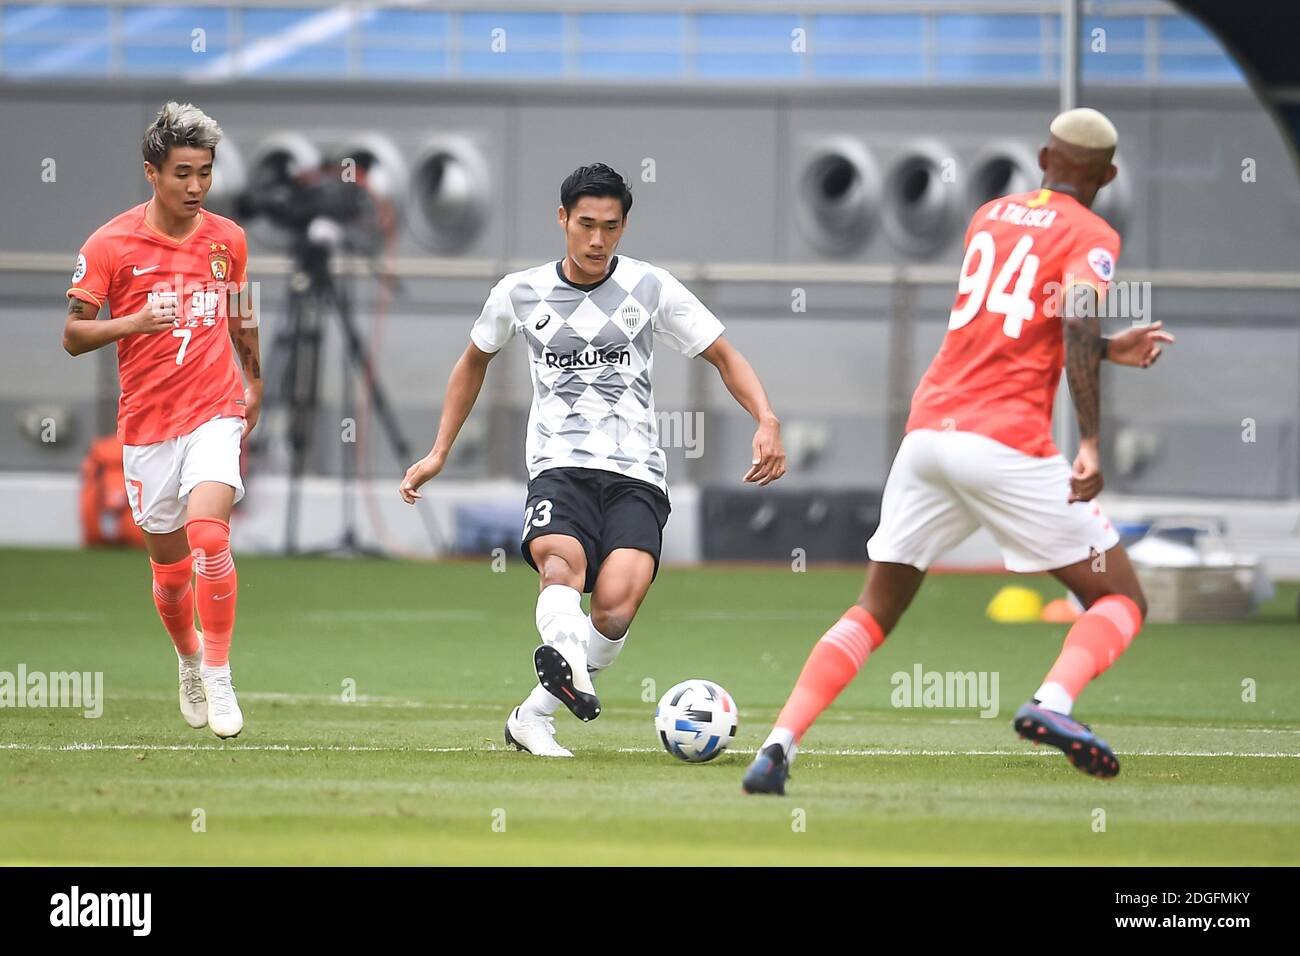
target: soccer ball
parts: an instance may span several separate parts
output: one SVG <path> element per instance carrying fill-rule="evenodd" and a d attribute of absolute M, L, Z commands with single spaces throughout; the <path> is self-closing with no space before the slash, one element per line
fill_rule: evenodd
<path fill-rule="evenodd" d="M 658 703 L 655 714 L 655 725 L 660 740 L 667 751 L 680 759 L 690 762 L 704 762 L 714 759 L 724 750 L 735 736 L 738 726 L 737 708 L 731 696 L 719 685 L 711 681 L 692 679 L 676 684 L 665 693 Z"/>

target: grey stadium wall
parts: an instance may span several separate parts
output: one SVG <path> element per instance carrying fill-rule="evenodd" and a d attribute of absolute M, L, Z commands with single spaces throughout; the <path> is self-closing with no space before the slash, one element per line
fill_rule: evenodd
<path fill-rule="evenodd" d="M 808 447 L 790 487 L 880 487 L 896 437 L 899 409 L 942 336 L 976 182 L 1020 182 L 1055 109 L 1055 91 L 1046 88 L 584 89 L 542 85 L 310 85 L 243 82 L 236 86 L 88 85 L 0 85 L 0 127 L 4 169 L 38 169 L 44 156 L 60 156 L 58 182 L 19 190 L 7 176 L 0 255 L 6 261 L 0 307 L 10 345 L 0 363 L 0 421 L 12 422 L 36 405 L 66 405 L 79 431 L 74 446 L 42 447 L 12 428 L 0 429 L 0 457 L 6 470 L 73 470 L 91 434 L 111 418 L 111 358 L 52 364 L 29 361 L 43 350 L 57 356 L 62 296 L 79 241 L 97 225 L 146 195 L 139 159 L 139 135 L 164 98 L 191 98 L 218 119 L 228 136 L 219 159 L 252 164 L 264 146 L 293 136 L 328 155 L 377 133 L 409 168 L 438 150 L 465 150 L 465 176 L 480 183 L 475 228 L 448 240 L 405 225 L 394 253 L 410 266 L 386 321 L 379 366 L 407 433 L 417 446 L 429 440 L 443 383 L 492 282 L 507 269 L 558 255 L 554 216 L 559 181 L 573 166 L 599 159 L 626 171 L 637 195 L 623 251 L 681 270 L 762 373 L 783 417 Z M 1295 287 L 1181 288 L 1156 282 L 1158 317 L 1180 327 L 1179 376 L 1115 376 L 1105 385 L 1109 434 L 1160 432 L 1163 452 L 1132 473 L 1107 476 L 1115 492 L 1285 499 L 1300 493 L 1300 292 Z M 1122 177 L 1109 210 L 1123 231 L 1126 276 L 1295 271 L 1300 247 L 1300 183 L 1279 131 L 1248 90 L 1163 88 L 1091 91 L 1086 101 L 1112 114 L 1120 130 Z M 706 485 L 734 479 L 735 462 L 748 458 L 749 422 L 703 366 L 663 354 L 656 366 L 660 410 L 704 409 L 711 452 L 700 459 L 669 449 L 669 479 Z M 530 387 L 521 355 L 510 355 L 490 378 L 481 418 L 489 427 L 466 435 L 453 475 L 522 477 L 522 437 Z M 255 228 L 253 252 L 263 269 L 265 339 L 273 338 L 286 276 Z M 901 305 L 897 283 L 862 283 L 845 269 L 911 269 L 916 280 L 907 286 L 908 342 L 901 352 L 889 322 Z M 1213 455 L 1214 446 L 1247 415 L 1259 419 L 1261 438 L 1256 457 Z M 322 430 L 331 431 L 341 359 L 326 355 Z M 388 475 L 396 466 L 382 440 L 366 448 L 370 473 Z M 337 442 L 320 441 L 315 471 L 335 471 Z M 372 283 L 358 285 L 363 326 L 376 308 Z M 1260 189 L 1242 184 L 1241 157 L 1257 161 Z M 956 164 L 956 184 L 935 175 L 946 159 Z M 791 312 L 795 288 L 806 290 L 807 312 Z M 654 182 L 642 181 L 645 160 L 654 160 Z"/>

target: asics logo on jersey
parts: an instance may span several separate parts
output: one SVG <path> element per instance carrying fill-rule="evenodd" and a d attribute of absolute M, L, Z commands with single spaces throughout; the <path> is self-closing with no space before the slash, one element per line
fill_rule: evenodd
<path fill-rule="evenodd" d="M 159 268 L 158 264 L 153 265 L 142 269 L 138 267 L 132 267 L 132 275 L 137 276 L 151 272 Z"/>
<path fill-rule="evenodd" d="M 614 347 L 612 348 L 593 348 L 581 351 L 556 352 L 548 349 L 543 354 L 546 367 L 566 369 L 573 368 L 592 368 L 602 366 L 625 365 L 631 367 L 631 354 L 627 347 Z"/>
<path fill-rule="evenodd" d="M 535 330 L 540 331 L 548 324 L 552 317 L 550 314 L 545 314 L 538 322 L 535 327 Z"/>

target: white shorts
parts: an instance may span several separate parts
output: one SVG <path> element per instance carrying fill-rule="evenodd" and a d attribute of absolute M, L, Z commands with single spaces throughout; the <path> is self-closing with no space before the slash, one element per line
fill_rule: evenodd
<path fill-rule="evenodd" d="M 234 487 L 236 503 L 245 495 L 240 473 L 240 445 L 244 429 L 244 419 L 235 417 L 211 419 L 186 435 L 147 445 L 123 447 L 123 460 L 126 489 L 135 522 L 148 533 L 163 534 L 183 528 L 186 518 L 186 498 L 196 485 L 207 480 L 223 483 Z"/>
<path fill-rule="evenodd" d="M 978 433 L 921 429 L 906 434 L 892 466 L 883 495 L 880 525 L 866 546 L 871 560 L 911 565 L 923 570 L 982 526 L 989 530 L 999 545 L 1007 569 L 1014 572 L 1033 572 L 1062 568 L 1114 547 L 1120 538 L 1095 502 L 1069 502 L 1071 468 L 1063 456 L 1034 457 Z"/>

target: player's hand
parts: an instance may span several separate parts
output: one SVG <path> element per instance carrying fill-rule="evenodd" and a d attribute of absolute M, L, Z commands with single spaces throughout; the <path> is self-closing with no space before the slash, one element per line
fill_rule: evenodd
<path fill-rule="evenodd" d="M 406 503 L 413 504 L 423 497 L 418 490 L 423 484 L 440 473 L 445 463 L 445 454 L 432 452 L 428 455 L 410 466 L 399 488 L 399 493 Z"/>
<path fill-rule="evenodd" d="M 247 439 L 259 420 L 262 401 L 262 387 L 259 383 L 245 388 L 245 425 L 243 438 Z"/>
<path fill-rule="evenodd" d="M 131 316 L 131 334 L 156 334 L 172 328 L 177 317 L 177 300 L 168 297 L 149 302 L 141 311 Z"/>
<path fill-rule="evenodd" d="M 1070 482 L 1071 492 L 1068 501 L 1090 501 L 1100 493 L 1104 484 L 1097 441 L 1095 439 L 1081 441 L 1078 453 L 1073 464 Z"/>
<path fill-rule="evenodd" d="M 755 434 L 752 445 L 752 463 L 743 480 L 763 486 L 780 478 L 786 472 L 786 457 L 779 434 L 779 422 L 773 419 L 761 423 Z"/>
<path fill-rule="evenodd" d="M 1173 343 L 1176 339 L 1170 334 L 1162 330 L 1162 322 L 1155 322 L 1148 325 L 1131 327 L 1109 338 L 1107 354 L 1108 360 L 1116 364 L 1143 368 L 1147 368 L 1154 364 L 1163 351 L 1159 343 Z"/>

